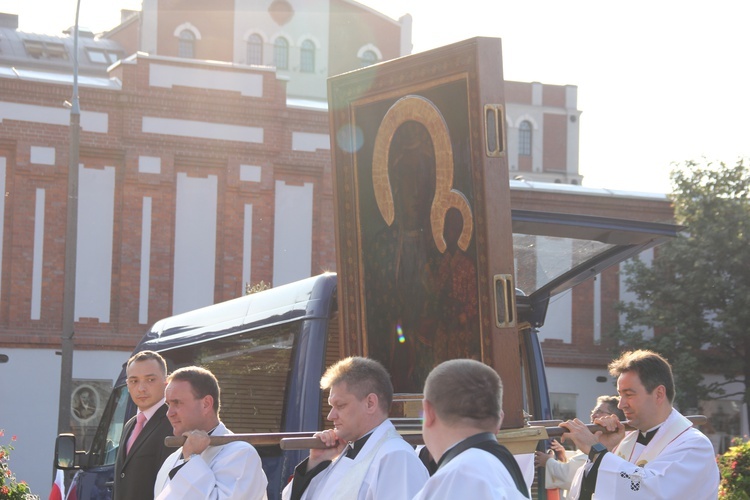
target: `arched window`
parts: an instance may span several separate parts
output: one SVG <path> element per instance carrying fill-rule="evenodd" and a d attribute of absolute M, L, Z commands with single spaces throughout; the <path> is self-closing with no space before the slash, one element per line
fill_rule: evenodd
<path fill-rule="evenodd" d="M 531 156 L 532 134 L 532 127 L 530 121 L 522 121 L 519 126 L 519 155 L 526 156 Z"/>
<path fill-rule="evenodd" d="M 289 43 L 285 38 L 280 37 L 276 39 L 274 46 L 274 63 L 276 68 L 279 69 L 284 70 L 288 69 Z"/>
<path fill-rule="evenodd" d="M 376 53 L 372 50 L 365 50 L 362 54 L 360 59 L 361 63 L 361 67 L 365 67 L 374 64 L 378 62 L 378 57 Z"/>
<path fill-rule="evenodd" d="M 260 35 L 256 34 L 253 34 L 248 37 L 247 42 L 246 64 L 263 65 L 263 41 Z"/>
<path fill-rule="evenodd" d="M 300 71 L 306 73 L 315 73 L 315 47 L 314 43 L 310 40 L 306 40 L 302 42 L 300 50 Z"/>
<path fill-rule="evenodd" d="M 195 58 L 195 42 L 196 38 L 194 33 L 189 30 L 184 30 L 179 33 L 178 50 L 178 56 L 186 58 Z"/>

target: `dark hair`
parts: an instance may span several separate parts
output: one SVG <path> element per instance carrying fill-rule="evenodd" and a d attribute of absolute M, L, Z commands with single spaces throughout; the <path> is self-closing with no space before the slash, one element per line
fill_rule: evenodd
<path fill-rule="evenodd" d="M 665 358 L 655 352 L 648 350 L 636 350 L 623 353 L 621 357 L 613 361 L 609 365 L 609 372 L 614 377 L 618 377 L 623 373 L 632 371 L 638 374 L 641 382 L 649 394 L 659 385 L 663 385 L 666 390 L 666 395 L 670 403 L 674 400 L 675 388 L 671 366 Z"/>
<path fill-rule="evenodd" d="M 454 359 L 442 363 L 433 369 L 425 381 L 424 398 L 432 404 L 439 418 L 450 424 L 468 420 L 472 425 L 494 431 L 501 421 L 503 388 L 501 379 L 495 370 L 481 362 L 469 359 Z"/>
<path fill-rule="evenodd" d="M 616 396 L 602 395 L 597 398 L 596 403 L 597 408 L 600 404 L 604 404 L 608 406 L 610 410 L 611 414 L 617 415 L 618 419 L 625 420 L 625 416 L 623 411 L 618 407 L 620 401 L 620 397 Z"/>
<path fill-rule="evenodd" d="M 393 398 L 393 388 L 390 376 L 381 363 L 373 359 L 361 357 L 349 357 L 339 361 L 328 368 L 321 379 L 320 388 L 326 390 L 339 383 L 345 383 L 347 390 L 353 394 L 360 400 L 373 393 L 378 397 L 379 405 L 382 411 L 388 415 Z"/>
<path fill-rule="evenodd" d="M 220 406 L 220 388 L 217 380 L 213 373 L 204 368 L 196 366 L 187 366 L 179 369 L 171 373 L 166 381 L 170 382 L 174 380 L 183 381 L 190 383 L 194 397 L 199 400 L 208 395 L 212 396 L 213 400 L 213 407 L 218 417 Z"/>
<path fill-rule="evenodd" d="M 158 353 L 150 350 L 145 350 L 137 353 L 130 357 L 126 364 L 126 368 L 128 368 L 135 362 L 146 361 L 151 359 L 156 360 L 165 378 L 167 375 L 167 366 L 166 362 L 162 356 Z"/>

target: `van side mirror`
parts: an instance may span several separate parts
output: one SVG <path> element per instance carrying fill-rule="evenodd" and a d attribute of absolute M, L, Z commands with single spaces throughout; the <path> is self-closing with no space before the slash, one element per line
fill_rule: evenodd
<path fill-rule="evenodd" d="M 55 465 L 57 469 L 68 470 L 75 469 L 76 444 L 75 435 L 68 433 L 58 435 L 55 446 Z"/>

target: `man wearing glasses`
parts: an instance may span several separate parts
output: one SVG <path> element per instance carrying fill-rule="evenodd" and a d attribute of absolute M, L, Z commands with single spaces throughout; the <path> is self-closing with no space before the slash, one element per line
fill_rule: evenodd
<path fill-rule="evenodd" d="M 535 451 L 535 467 L 545 467 L 545 485 L 547 489 L 561 489 L 560 500 L 566 500 L 573 480 L 578 469 L 586 463 L 587 455 L 578 450 L 569 457 L 565 449 L 558 441 L 552 440 L 550 445 L 551 449 L 547 452 Z M 625 420 L 624 413 L 618 408 L 619 396 L 602 395 L 597 398 L 595 406 L 590 415 L 591 423 L 597 418 L 609 415 L 616 415 L 619 420 Z"/>

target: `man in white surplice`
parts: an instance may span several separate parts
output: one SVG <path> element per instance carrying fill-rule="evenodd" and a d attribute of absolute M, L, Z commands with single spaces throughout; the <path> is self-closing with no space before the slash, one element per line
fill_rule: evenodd
<path fill-rule="evenodd" d="M 586 500 L 591 499 L 634 500 L 685 498 L 696 500 L 716 499 L 718 495 L 719 475 L 713 448 L 708 438 L 692 426 L 691 422 L 672 407 L 675 390 L 671 367 L 663 357 L 651 351 L 638 350 L 626 353 L 609 365 L 610 374 L 617 378 L 617 387 L 620 398 L 619 408 L 623 410 L 629 425 L 636 429 L 627 433 L 617 417 L 609 416 L 596 419 L 595 423 L 605 426 L 608 432 L 592 434 L 580 420 L 576 419 L 559 424 L 569 430 L 562 437 L 573 441 L 579 449 L 588 455 L 588 462 L 578 472 L 573 482 L 570 498 Z"/>
<path fill-rule="evenodd" d="M 266 500 L 267 479 L 262 469 L 261 460 L 255 448 L 248 443 L 238 441 L 216 446 L 210 446 L 210 436 L 233 434 L 219 419 L 220 401 L 220 389 L 217 379 L 209 370 L 195 366 L 181 368 L 169 375 L 165 396 L 168 407 L 167 416 L 174 429 L 174 435 L 186 437 L 184 445 L 166 459 L 158 473 L 154 487 L 154 497 L 159 500 Z"/>
<path fill-rule="evenodd" d="M 351 357 L 340 361 L 328 368 L 321 380 L 321 389 L 331 389 L 328 400 L 331 408 L 328 418 L 336 428 L 314 434 L 326 445 L 327 449 L 311 450 L 309 457 L 297 466 L 292 480 L 283 491 L 283 500 L 351 499 L 411 499 L 427 480 L 428 472 L 411 446 L 402 439 L 388 418 L 393 396 L 393 389 L 390 377 L 384 367 L 377 361 L 361 357 Z"/>
<path fill-rule="evenodd" d="M 452 500 L 461 499 L 526 500 L 530 498 L 527 485 L 518 463 L 508 449 L 498 443 L 497 434 L 503 421 L 502 398 L 503 389 L 500 377 L 491 367 L 472 359 L 454 359 L 442 363 L 432 370 L 425 381 L 423 407 L 423 435 L 426 446 L 437 462 L 437 470 L 413 500 Z"/>

